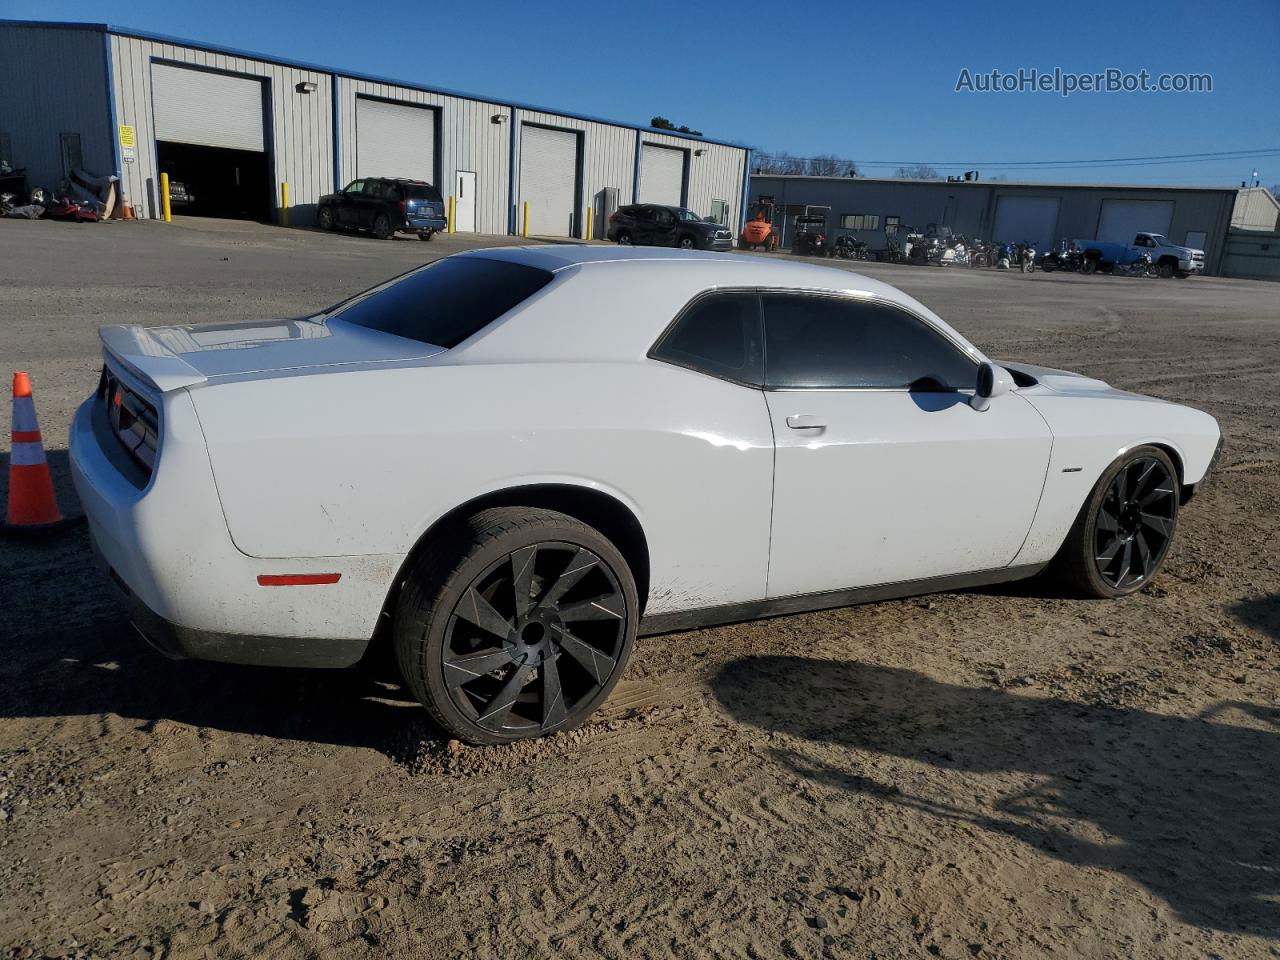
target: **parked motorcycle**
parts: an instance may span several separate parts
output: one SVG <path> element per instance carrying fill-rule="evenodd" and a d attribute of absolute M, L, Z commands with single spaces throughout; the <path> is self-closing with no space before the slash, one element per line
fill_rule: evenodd
<path fill-rule="evenodd" d="M 970 245 L 969 252 L 969 267 L 991 267 L 993 262 L 993 246 L 980 240 L 973 240 Z"/>
<path fill-rule="evenodd" d="M 1148 254 L 1144 252 L 1131 263 L 1123 266 L 1118 264 L 1112 267 L 1112 275 L 1153 278 L 1158 276 L 1158 271 Z"/>
<path fill-rule="evenodd" d="M 792 238 L 791 253 L 800 255 L 822 257 L 829 256 L 828 245 L 824 234 L 825 226 L 825 219 L 821 217 L 802 216 L 797 218 L 795 222 L 795 231 Z"/>
<path fill-rule="evenodd" d="M 1017 264 L 1022 273 L 1034 272 L 1036 252 L 1033 245 L 1027 241 L 1021 241 L 1013 245 L 1013 256 L 1011 262 Z"/>
<path fill-rule="evenodd" d="M 1059 242 L 1058 248 L 1044 254 L 1039 264 L 1042 269 L 1047 272 L 1058 270 L 1077 272 L 1082 270 L 1084 266 L 1084 257 L 1083 250 L 1078 241 L 1065 239 Z"/>
<path fill-rule="evenodd" d="M 868 260 L 868 243 L 850 235 L 843 235 L 836 238 L 831 246 L 831 256 L 849 260 Z"/>

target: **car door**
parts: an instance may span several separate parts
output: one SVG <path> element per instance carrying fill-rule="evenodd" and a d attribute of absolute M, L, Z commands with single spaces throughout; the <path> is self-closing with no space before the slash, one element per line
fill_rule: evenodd
<path fill-rule="evenodd" d="M 666 246 L 676 246 L 678 219 L 675 213 L 671 209 L 664 207 L 656 206 L 651 208 L 653 212 L 653 227 L 652 238 L 649 242 L 655 245 Z"/>
<path fill-rule="evenodd" d="M 632 239 L 634 244 L 652 244 L 655 226 L 654 219 L 654 212 L 655 208 L 650 205 L 639 205 L 631 209 L 634 220 L 632 231 Z"/>
<path fill-rule="evenodd" d="M 357 211 L 364 184 L 363 180 L 351 181 L 341 192 L 336 199 L 336 210 L 338 223 L 344 226 L 352 227 L 357 225 Z"/>
<path fill-rule="evenodd" d="M 359 201 L 358 226 L 364 229 L 371 229 L 378 214 L 385 212 L 385 198 L 386 184 L 382 181 L 374 179 L 365 180 Z"/>
<path fill-rule="evenodd" d="M 775 437 L 775 481 L 768 596 L 775 597 L 915 580 L 1000 568 L 1011 563 L 1029 531 L 1042 492 L 1051 446 L 1050 430 L 1031 404 L 1014 391 L 997 398 L 981 413 L 969 404 L 979 363 L 936 326 L 896 305 L 870 298 L 765 292 L 762 296 L 765 327 L 766 395 Z"/>

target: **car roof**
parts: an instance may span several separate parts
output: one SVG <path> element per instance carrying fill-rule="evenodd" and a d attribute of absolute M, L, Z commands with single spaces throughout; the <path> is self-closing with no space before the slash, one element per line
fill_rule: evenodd
<path fill-rule="evenodd" d="M 656 247 L 587 244 L 546 244 L 534 246 L 502 247 L 470 251 L 454 256 L 501 260 L 547 270 L 554 273 L 573 267 L 589 268 L 596 264 L 635 264 L 635 270 L 625 271 L 638 286 L 651 282 L 655 273 L 676 267 L 685 275 L 692 269 L 699 274 L 698 279 L 709 288 L 720 286 L 838 290 L 865 293 L 897 301 L 909 299 L 901 291 L 883 282 L 852 271 L 796 260 L 787 260 L 729 252 L 703 251 Z"/>

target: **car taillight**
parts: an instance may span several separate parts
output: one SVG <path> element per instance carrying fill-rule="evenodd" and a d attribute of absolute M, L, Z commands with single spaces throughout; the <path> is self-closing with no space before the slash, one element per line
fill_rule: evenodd
<path fill-rule="evenodd" d="M 408 207 L 408 201 L 403 199 L 400 202 L 400 209 L 402 213 L 407 213 Z"/>
<path fill-rule="evenodd" d="M 616 223 L 619 218 L 619 214 L 615 212 L 615 213 L 611 214 L 609 218 L 609 223 Z"/>

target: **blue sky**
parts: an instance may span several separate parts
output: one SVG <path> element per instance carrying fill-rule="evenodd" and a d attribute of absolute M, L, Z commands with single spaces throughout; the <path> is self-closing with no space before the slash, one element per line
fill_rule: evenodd
<path fill-rule="evenodd" d="M 416 3 L 388 0 L 367 4 L 321 0 L 284 4 L 230 0 L 202 4 L 151 0 L 4 0 L 0 17 L 104 22 L 643 124 L 658 113 L 712 136 L 803 156 L 832 153 L 858 161 L 956 161 L 960 166 L 936 164 L 943 173 L 959 173 L 972 162 L 1068 160 L 1280 148 L 1280 100 L 1277 96 L 1280 4 L 1274 0 L 1103 4 L 987 3 L 844 3 L 552 2 Z M 1213 93 L 1023 94 L 956 94 L 959 72 L 1017 71 L 1020 67 L 1088 73 L 1114 67 L 1129 71 L 1210 73 Z M 1083 182 L 1237 184 L 1257 168 L 1264 184 L 1280 183 L 1280 152 L 1264 158 L 1054 171 L 980 166 L 986 176 Z M 892 169 L 864 167 L 868 175 L 892 175 Z"/>

